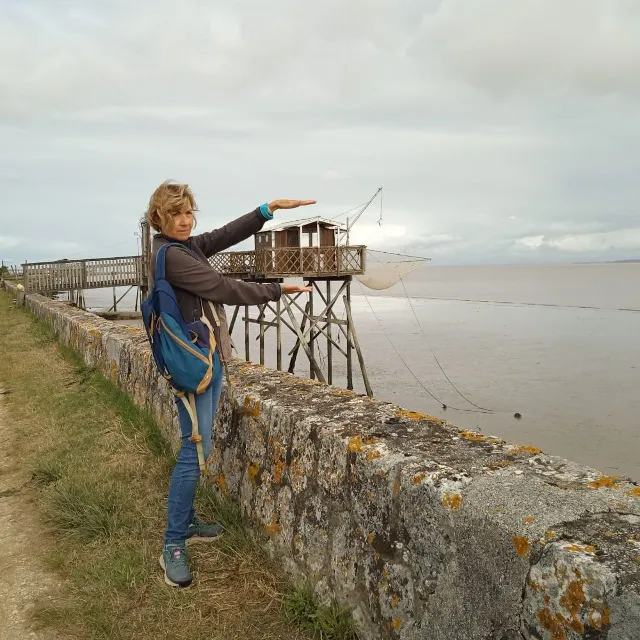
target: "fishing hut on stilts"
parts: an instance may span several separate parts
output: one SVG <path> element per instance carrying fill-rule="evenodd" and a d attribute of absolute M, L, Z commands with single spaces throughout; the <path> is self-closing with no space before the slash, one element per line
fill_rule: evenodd
<path fill-rule="evenodd" d="M 265 365 L 265 338 L 270 331 L 276 334 L 276 368 L 283 371 L 283 356 L 289 356 L 287 371 L 293 374 L 301 348 L 309 361 L 309 377 L 332 385 L 334 378 L 334 365 L 338 357 L 346 359 L 347 389 L 354 389 L 354 358 L 355 354 L 367 395 L 373 396 L 354 322 L 351 304 L 351 288 L 353 277 L 364 274 L 366 269 L 366 247 L 361 245 L 350 246 L 348 240 L 349 226 L 324 217 L 312 217 L 276 225 L 272 224 L 255 235 L 255 247 L 253 251 L 218 253 L 210 259 L 211 266 L 221 274 L 247 281 L 281 283 L 287 278 L 303 279 L 312 289 L 311 293 L 283 294 L 280 301 L 254 307 L 238 306 L 234 309 L 230 326 L 231 333 L 238 321 L 244 323 L 244 358 L 251 362 L 251 326 L 258 326 L 259 363 Z M 283 329 L 294 333 L 295 344 L 287 354 L 283 353 Z M 326 356 L 319 358 L 321 342 L 326 344 Z"/>

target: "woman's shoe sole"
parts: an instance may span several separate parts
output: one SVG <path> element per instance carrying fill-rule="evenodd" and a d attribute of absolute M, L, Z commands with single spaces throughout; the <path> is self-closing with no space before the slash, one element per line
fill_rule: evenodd
<path fill-rule="evenodd" d="M 217 540 L 221 538 L 224 532 L 222 532 L 215 536 L 210 537 L 206 537 L 195 535 L 191 536 L 191 537 L 186 539 L 186 543 L 189 544 L 204 542 L 211 542 Z"/>

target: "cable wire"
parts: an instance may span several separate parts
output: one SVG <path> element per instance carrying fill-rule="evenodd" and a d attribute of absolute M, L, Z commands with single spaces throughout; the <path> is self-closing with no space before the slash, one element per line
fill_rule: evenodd
<path fill-rule="evenodd" d="M 430 345 L 428 339 L 420 322 L 414 306 L 408 292 L 403 278 L 401 276 L 400 280 L 401 282 L 418 327 L 430 352 L 443 375 L 452 387 L 458 394 L 462 398 L 467 402 L 478 409 L 482 410 L 484 412 L 493 413 L 493 411 L 477 404 L 464 395 L 446 373 L 439 360 Z"/>
<path fill-rule="evenodd" d="M 415 380 L 428 395 L 442 406 L 463 412 L 488 414 L 493 412 L 489 410 L 485 409 L 480 410 L 476 409 L 468 409 L 456 407 L 445 403 L 432 393 L 416 375 L 402 356 L 384 328 L 380 319 L 376 313 L 367 295 L 362 293 L 387 340 L 398 357 Z"/>

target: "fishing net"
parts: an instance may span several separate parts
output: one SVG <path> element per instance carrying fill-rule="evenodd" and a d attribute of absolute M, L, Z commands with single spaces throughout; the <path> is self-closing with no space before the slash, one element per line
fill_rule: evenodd
<path fill-rule="evenodd" d="M 403 277 L 425 265 L 430 259 L 389 253 L 367 249 L 367 260 L 365 274 L 356 276 L 360 283 L 369 288 L 375 290 L 382 290 L 387 289 L 398 283 Z"/>

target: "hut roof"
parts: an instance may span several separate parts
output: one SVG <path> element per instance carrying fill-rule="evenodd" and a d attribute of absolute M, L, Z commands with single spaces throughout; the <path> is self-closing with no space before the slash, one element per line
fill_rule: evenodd
<path fill-rule="evenodd" d="M 282 223 L 280 222 L 270 222 L 266 224 L 262 231 L 280 231 L 293 228 L 304 227 L 318 224 L 322 227 L 344 231 L 348 230 L 346 224 L 327 218 L 316 216 Z"/>

